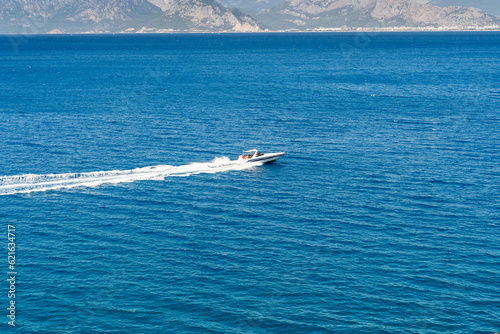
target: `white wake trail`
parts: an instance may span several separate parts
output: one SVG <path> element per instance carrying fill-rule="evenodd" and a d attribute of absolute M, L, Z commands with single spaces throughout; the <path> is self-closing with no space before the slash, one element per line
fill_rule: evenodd
<path fill-rule="evenodd" d="M 226 157 L 214 159 L 211 163 L 194 163 L 182 166 L 159 165 L 127 170 L 99 171 L 100 172 L 77 173 L 49 174 L 28 174 L 0 177 L 0 195 L 8 195 L 61 189 L 65 188 L 84 187 L 95 187 L 104 184 L 114 184 L 138 181 L 143 180 L 162 180 L 167 177 L 174 176 L 180 177 L 203 173 L 216 173 L 234 170 L 241 170 L 253 167 L 256 164 L 242 164 L 237 161 L 232 161 Z"/>

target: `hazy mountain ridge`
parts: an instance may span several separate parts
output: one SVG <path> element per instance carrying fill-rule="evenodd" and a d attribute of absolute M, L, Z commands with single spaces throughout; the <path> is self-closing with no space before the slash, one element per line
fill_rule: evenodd
<path fill-rule="evenodd" d="M 97 31 L 111 28 L 118 22 L 129 20 L 145 15 L 149 15 L 153 13 L 161 13 L 161 10 L 146 0 L 88 0 L 84 1 L 70 0 L 7 0 L 6 4 L 1 3 L 5 11 L 0 12 L 0 31 L 5 32 L 17 32 L 40 33 L 46 32 L 56 28 L 70 32 Z"/>
<path fill-rule="evenodd" d="M 180 31 L 259 31 L 262 27 L 257 21 L 235 9 L 228 9 L 213 0 L 180 0 L 176 1 L 162 0 L 88 0 L 84 1 L 74 0 L 0 0 L 0 32 L 7 33 L 42 33 L 57 29 L 67 32 L 98 32 L 107 31 L 111 32 L 128 31 L 161 31 L 165 30 Z"/>
<path fill-rule="evenodd" d="M 500 17 L 500 2 L 497 0 L 431 0 L 430 2 L 441 7 L 453 6 L 474 7 L 478 8 L 489 13 L 498 17 Z"/>
<path fill-rule="evenodd" d="M 273 22 L 280 22 L 279 29 L 316 29 L 320 28 L 393 27 L 483 27 L 499 25 L 500 19 L 476 8 L 455 6 L 441 7 L 434 5 L 428 0 L 286 0 L 282 5 L 262 11 L 255 17 L 271 27 Z"/>
<path fill-rule="evenodd" d="M 500 2 L 497 0 L 411 0 L 412 2 L 427 3 L 431 3 L 440 7 L 457 6 L 478 8 L 490 14 L 500 17 Z M 220 3 L 227 7 L 233 7 L 241 9 L 245 12 L 247 12 L 252 15 L 260 11 L 273 8 L 283 4 L 287 0 L 219 0 Z"/>
<path fill-rule="evenodd" d="M 212 30 L 216 30 L 220 29 L 224 30 L 243 31 L 259 31 L 262 27 L 257 21 L 235 8 L 231 9 L 226 8 L 216 1 L 210 0 L 148 0 L 153 4 L 160 8 L 163 12 L 163 16 L 167 19 L 171 19 L 180 18 L 184 19 L 189 29 L 202 30 L 207 29 Z"/>
<path fill-rule="evenodd" d="M 375 28 L 394 27 L 456 27 L 460 28 L 475 27 L 492 27 L 500 25 L 500 19 L 476 8 L 457 6 L 439 7 L 435 3 L 470 3 L 474 0 L 221 0 L 229 9 L 214 0 L 16 0 L 0 0 L 0 33 L 43 33 L 52 31 L 59 32 L 143 32 L 198 31 L 214 32 L 227 31 L 260 31 L 268 28 L 272 30 L 298 30 Z M 250 12 L 253 16 L 247 15 L 244 11 Z"/>
<path fill-rule="evenodd" d="M 254 15 L 263 10 L 264 10 L 276 7 L 282 4 L 286 0 L 219 0 L 220 3 L 226 7 L 231 8 L 237 8 L 250 15 Z"/>

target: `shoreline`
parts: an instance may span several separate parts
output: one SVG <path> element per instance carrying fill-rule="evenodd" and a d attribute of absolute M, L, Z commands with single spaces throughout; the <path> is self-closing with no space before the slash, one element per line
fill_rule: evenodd
<path fill-rule="evenodd" d="M 46 35 L 50 36 L 73 35 L 151 35 L 198 34 L 282 34 L 300 34 L 309 33 L 313 34 L 320 33 L 419 33 L 426 32 L 430 33 L 449 32 L 500 32 L 500 27 L 489 29 L 480 28 L 482 29 L 447 29 L 443 28 L 431 29 L 424 28 L 402 29 L 393 28 L 371 29 L 360 28 L 348 30 L 329 29 L 299 30 L 277 30 L 255 31 L 170 31 L 158 31 L 136 32 L 125 31 L 117 32 L 111 32 L 107 31 L 103 32 L 75 32 L 71 33 L 67 32 L 50 33 L 52 32 L 40 33 L 0 33 L 0 36 L 37 36 Z"/>

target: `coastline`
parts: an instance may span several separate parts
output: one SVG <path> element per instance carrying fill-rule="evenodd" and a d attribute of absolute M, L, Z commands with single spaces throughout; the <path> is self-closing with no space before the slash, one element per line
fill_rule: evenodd
<path fill-rule="evenodd" d="M 432 33 L 443 32 L 500 32 L 500 26 L 495 27 L 468 28 L 448 27 L 431 28 L 427 27 L 401 27 L 379 28 L 355 28 L 349 29 L 329 28 L 298 30 L 293 29 L 287 30 L 271 30 L 249 31 L 218 31 L 174 30 L 166 31 L 163 29 L 133 32 L 129 31 L 122 31 L 118 32 L 104 31 L 72 32 L 62 32 L 28 33 L 0 33 L 0 36 L 27 35 L 132 35 L 169 34 L 283 34 L 306 33 L 407 33 L 428 32 Z"/>

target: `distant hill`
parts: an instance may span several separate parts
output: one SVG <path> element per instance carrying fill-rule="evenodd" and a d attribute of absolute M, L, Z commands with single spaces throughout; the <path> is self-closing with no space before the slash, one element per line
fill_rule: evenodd
<path fill-rule="evenodd" d="M 58 30 L 71 33 L 84 32 L 118 32 L 122 31 L 135 32 L 178 31 L 256 31 L 262 28 L 260 24 L 249 16 L 236 9 L 228 9 L 213 0 L 95 0 L 0 0 L 0 33 L 44 33 L 58 29 Z"/>
<path fill-rule="evenodd" d="M 24 33 L 135 32 L 199 31 L 204 32 L 241 31 L 288 30 L 343 29 L 397 27 L 434 27 L 481 28 L 500 25 L 500 19 L 477 8 L 460 6 L 442 6 L 446 4 L 462 4 L 467 5 L 481 2 L 482 6 L 496 7 L 490 1 L 496 2 L 500 0 L 220 0 L 223 4 L 213 0 L 0 0 L 0 33 Z"/>
<path fill-rule="evenodd" d="M 219 0 L 220 3 L 226 7 L 231 8 L 237 8 L 248 14 L 253 15 L 257 14 L 259 11 L 268 9 L 279 6 L 285 2 L 285 0 Z"/>
<path fill-rule="evenodd" d="M 83 1 L 69 0 L 7 0 L 7 4 L 3 5 L 0 14 L 0 32 L 12 32 L 43 33 L 55 29 L 71 32 L 102 31 L 111 30 L 118 23 L 147 15 L 161 13 L 160 9 L 146 0 L 87 0 Z"/>
<path fill-rule="evenodd" d="M 482 27 L 500 25 L 500 19 L 477 8 L 455 6 L 441 7 L 434 5 L 428 0 L 286 0 L 279 6 L 262 10 L 255 17 L 268 26 L 278 29 L 296 29 L 300 30 L 324 28 L 351 28 L 362 27 L 366 28 L 393 27 Z"/>
<path fill-rule="evenodd" d="M 262 27 L 259 23 L 248 15 L 235 8 L 230 9 L 226 8 L 219 3 L 213 0 L 148 0 L 153 4 L 160 8 L 163 12 L 161 16 L 144 23 L 159 28 L 171 28 L 184 30 L 219 31 L 259 31 Z"/>
<path fill-rule="evenodd" d="M 443 7 L 448 6 L 455 6 L 474 7 L 478 8 L 489 13 L 498 17 L 500 17 L 500 0 L 432 0 L 433 4 Z"/>

